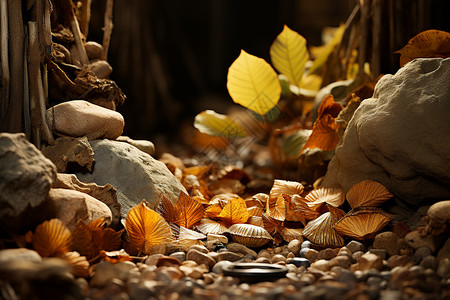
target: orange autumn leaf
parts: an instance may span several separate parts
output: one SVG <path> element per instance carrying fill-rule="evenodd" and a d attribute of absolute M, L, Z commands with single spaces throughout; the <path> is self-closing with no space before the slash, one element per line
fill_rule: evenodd
<path fill-rule="evenodd" d="M 286 218 L 284 218 L 288 221 L 300 222 L 304 225 L 306 225 L 306 218 L 304 213 L 302 213 L 302 209 L 308 208 L 306 204 L 303 204 L 303 201 L 299 201 L 297 197 L 292 197 L 285 195 L 284 198 L 285 198 L 286 206 Z"/>
<path fill-rule="evenodd" d="M 283 194 L 279 194 L 277 198 L 269 198 L 269 199 L 266 203 L 266 212 L 267 216 L 280 221 L 284 221 L 286 217 L 286 208 L 285 199 L 283 198 Z"/>
<path fill-rule="evenodd" d="M 134 259 L 123 249 L 115 251 L 103 251 L 105 250 L 100 251 L 100 254 L 103 259 L 110 262 L 114 264 L 115 263 L 126 261 L 131 261 Z"/>
<path fill-rule="evenodd" d="M 150 208 L 148 206 L 144 200 L 140 204 L 132 208 L 127 215 L 125 223 L 125 228 L 128 233 L 130 241 L 139 251 L 145 254 L 148 254 L 152 246 L 160 244 L 168 243 L 172 241 L 172 233 L 170 227 L 163 217 Z"/>
<path fill-rule="evenodd" d="M 53 219 L 43 222 L 42 224 L 38 225 L 32 237 L 32 243 L 34 250 L 38 252 L 41 256 L 46 257 L 50 257 L 61 256 L 66 253 L 70 251 L 71 238 L 71 234 L 68 228 L 58 219 Z"/>
<path fill-rule="evenodd" d="M 342 106 L 339 104 L 334 102 L 334 97 L 331 95 L 327 95 L 329 96 L 325 97 L 318 111 L 318 117 L 315 123 L 314 123 L 312 132 L 304 146 L 301 153 L 302 153 L 307 149 L 313 149 L 318 148 L 324 151 L 330 151 L 334 150 L 337 145 L 339 141 L 339 135 L 337 131 L 340 125 L 336 123 L 336 118 L 339 113 L 342 109 Z"/>
<path fill-rule="evenodd" d="M 411 61 L 416 58 L 443 58 L 450 57 L 450 33 L 444 31 L 436 30 L 427 30 L 418 34 L 411 39 L 409 41 L 403 48 L 395 52 L 400 54 L 400 66 L 403 67 L 407 63 Z"/>
<path fill-rule="evenodd" d="M 263 227 L 272 235 L 274 235 L 281 232 L 283 227 L 283 222 L 275 219 L 263 213 L 262 215 Z"/>
<path fill-rule="evenodd" d="M 122 243 L 121 238 L 123 230 L 119 231 L 116 231 L 110 228 L 106 228 L 106 224 L 104 218 L 100 218 L 93 221 L 87 226 L 84 221 L 80 220 L 77 223 L 72 235 L 72 246 L 74 250 L 87 257 L 89 260 L 97 256 L 101 250 L 110 251 L 119 249 Z"/>
<path fill-rule="evenodd" d="M 219 215 L 222 211 L 222 207 L 218 202 L 217 204 L 213 204 L 208 207 L 205 211 L 207 217 L 213 219 L 219 219 Z"/>
<path fill-rule="evenodd" d="M 161 215 L 169 222 L 182 226 L 186 228 L 190 228 L 196 223 L 202 219 L 204 213 L 204 209 L 202 204 L 191 198 L 190 196 L 183 192 L 180 192 L 177 203 L 175 205 L 163 195 L 158 209 Z"/>
<path fill-rule="evenodd" d="M 247 207 L 245 201 L 240 197 L 234 198 L 229 200 L 228 202 L 222 210 L 218 217 L 228 224 L 232 225 L 233 224 L 245 223 L 251 215 L 247 212 Z"/>

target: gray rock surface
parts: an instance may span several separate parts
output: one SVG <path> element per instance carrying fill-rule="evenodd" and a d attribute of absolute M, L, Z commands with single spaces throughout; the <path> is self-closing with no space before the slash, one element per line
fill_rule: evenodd
<path fill-rule="evenodd" d="M 420 206 L 434 203 L 441 199 L 448 199 L 450 195 L 450 108 L 450 59 L 417 59 L 406 65 L 394 75 L 385 75 L 378 81 L 372 98 L 363 101 L 353 116 L 330 164 L 322 185 L 326 187 L 341 187 L 347 192 L 352 185 L 364 180 L 371 179 L 381 183 L 397 196 L 397 204 L 408 206 L 413 210 Z"/>
<path fill-rule="evenodd" d="M 0 227 L 12 230 L 18 229 L 27 218 L 26 212 L 44 203 L 51 185 L 56 180 L 56 166 L 48 159 L 32 144 L 28 142 L 24 134 L 0 133 Z"/>
<path fill-rule="evenodd" d="M 172 174 L 163 163 L 156 160 L 152 157 L 133 146 L 126 143 L 109 140 L 96 140 L 89 142 L 94 150 L 94 157 L 95 161 L 94 168 L 92 173 L 76 173 L 79 180 L 86 182 L 94 182 L 99 185 L 111 184 L 117 191 L 118 200 L 122 207 L 122 216 L 125 217 L 128 212 L 133 206 L 138 205 L 144 198 L 149 204 L 152 209 L 156 209 L 160 201 L 162 193 L 175 204 L 181 191 L 187 192 L 181 184 Z"/>

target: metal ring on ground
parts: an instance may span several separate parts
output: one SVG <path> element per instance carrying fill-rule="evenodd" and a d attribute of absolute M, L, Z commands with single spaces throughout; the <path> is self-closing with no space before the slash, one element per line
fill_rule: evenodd
<path fill-rule="evenodd" d="M 285 266 L 273 264 L 257 263 L 237 263 L 227 266 L 223 266 L 223 274 L 229 276 L 238 277 L 244 280 L 253 281 L 262 281 L 264 280 L 269 281 L 285 277 L 289 269 Z"/>

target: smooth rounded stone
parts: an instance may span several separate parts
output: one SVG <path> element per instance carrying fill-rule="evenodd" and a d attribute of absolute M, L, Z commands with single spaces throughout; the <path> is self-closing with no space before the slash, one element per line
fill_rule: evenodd
<path fill-rule="evenodd" d="M 286 265 L 288 269 L 288 273 L 293 273 L 297 274 L 297 267 L 293 264 L 288 263 L 287 265 Z"/>
<path fill-rule="evenodd" d="M 264 249 L 262 250 L 257 254 L 257 258 L 266 258 L 270 260 L 272 257 L 272 255 L 268 250 Z"/>
<path fill-rule="evenodd" d="M 352 253 L 346 246 L 344 246 L 340 248 L 338 252 L 338 255 L 350 255 L 351 257 Z"/>
<path fill-rule="evenodd" d="M 217 259 L 218 263 L 220 261 L 226 260 L 227 261 L 235 262 L 243 258 L 244 256 L 244 255 L 240 253 L 236 253 L 228 251 L 226 251 L 218 253 Z"/>
<path fill-rule="evenodd" d="M 318 259 L 318 254 L 320 253 L 316 250 L 314 249 L 310 249 L 305 253 L 304 257 L 310 261 L 311 262 L 313 262 Z"/>
<path fill-rule="evenodd" d="M 373 246 L 374 249 L 384 249 L 386 250 L 388 255 L 390 256 L 398 254 L 399 246 L 398 242 L 399 238 L 397 234 L 393 232 L 389 231 L 388 231 L 377 234 L 374 239 Z"/>
<path fill-rule="evenodd" d="M 74 137 L 81 137 L 85 136 L 90 140 L 101 139 L 105 138 L 114 140 L 122 134 L 124 126 L 124 120 L 122 115 L 117 112 L 83 100 L 72 100 L 55 105 L 48 109 L 46 113 L 47 121 L 49 128 L 55 133 L 59 135 Z"/>
<path fill-rule="evenodd" d="M 196 262 L 198 264 L 204 264 L 210 269 L 215 265 L 216 261 L 210 256 L 198 250 L 194 249 L 190 249 L 187 254 L 186 257 L 187 260 L 192 260 Z"/>
<path fill-rule="evenodd" d="M 337 272 L 336 280 L 339 282 L 348 283 L 346 284 L 356 283 L 358 280 L 355 274 L 349 270 L 347 269 L 340 269 L 339 272 Z"/>
<path fill-rule="evenodd" d="M 156 266 L 159 267 L 163 267 L 180 266 L 181 264 L 181 262 L 177 259 L 173 257 L 167 256 L 161 256 L 156 263 Z"/>
<path fill-rule="evenodd" d="M 167 168 L 165 164 L 157 160 L 133 146 L 126 143 L 104 139 L 104 140 L 89 141 L 94 151 L 95 167 L 92 173 L 84 173 L 80 172 L 76 173 L 77 177 L 84 182 L 94 182 L 99 185 L 111 184 L 117 191 L 117 197 L 122 207 L 121 213 L 124 219 L 131 208 L 141 203 L 142 199 L 146 199 L 151 209 L 156 209 L 160 202 L 160 195 L 164 195 L 174 204 L 177 202 L 180 192 L 187 192 L 179 181 Z"/>
<path fill-rule="evenodd" d="M 391 290 L 382 290 L 384 291 L 380 291 L 380 296 L 379 300 L 402 300 L 402 295 L 401 291 Z"/>
<path fill-rule="evenodd" d="M 370 251 L 369 252 L 378 256 L 382 259 L 386 259 L 387 257 L 387 250 L 385 249 L 370 249 Z"/>
<path fill-rule="evenodd" d="M 220 252 L 210 252 L 208 253 L 207 254 L 207 255 L 214 259 L 217 263 L 219 255 Z"/>
<path fill-rule="evenodd" d="M 273 249 L 273 253 L 276 254 L 280 254 L 282 251 L 283 250 L 282 247 L 276 247 Z"/>
<path fill-rule="evenodd" d="M 125 290 L 125 283 L 121 280 L 117 278 L 112 278 L 105 286 L 102 291 L 103 293 L 103 297 L 107 297 L 109 299 Z"/>
<path fill-rule="evenodd" d="M 167 283 L 169 283 L 173 280 L 178 280 L 184 277 L 184 275 L 180 268 L 172 266 L 166 266 L 162 267 L 158 267 L 155 271 L 155 280 Z"/>
<path fill-rule="evenodd" d="M 206 273 L 203 275 L 203 279 L 206 286 L 207 285 L 213 284 L 217 275 L 216 275 L 214 271 L 213 273 Z"/>
<path fill-rule="evenodd" d="M 256 252 L 253 250 L 249 248 L 244 245 L 237 243 L 230 243 L 227 245 L 227 249 L 232 252 L 239 253 L 241 253 L 245 255 L 250 255 L 254 258 L 256 258 L 258 256 Z"/>
<path fill-rule="evenodd" d="M 384 75 L 376 84 L 372 98 L 363 100 L 348 124 L 341 143 L 336 149 L 335 154 L 329 164 L 322 186 L 327 187 L 340 187 L 346 192 L 355 184 L 366 179 L 371 179 L 381 183 L 396 196 L 395 201 L 413 211 L 421 205 L 434 202 L 438 199 L 450 199 L 450 174 L 447 167 L 450 162 L 450 139 L 443 139 L 450 131 L 448 96 L 450 92 L 450 58 L 418 58 L 399 69 L 395 75 Z M 420 127 L 410 120 L 421 120 Z"/>
<path fill-rule="evenodd" d="M 206 254 L 210 252 L 205 246 L 201 245 L 194 245 L 190 247 L 190 250 L 194 249 L 201 252 Z"/>
<path fill-rule="evenodd" d="M 84 183 L 79 180 L 74 174 L 70 174 L 58 173 L 56 182 L 52 186 L 52 188 L 58 188 L 75 190 L 89 195 L 94 198 L 99 200 L 107 205 L 111 211 L 112 215 L 112 219 L 111 224 L 115 225 L 119 223 L 120 216 L 121 206 L 117 199 L 117 192 L 115 188 L 109 184 L 103 185 L 105 186 L 100 186 L 94 183 Z"/>
<path fill-rule="evenodd" d="M 100 79 L 104 79 L 108 78 L 111 74 L 113 70 L 111 66 L 107 61 L 103 60 L 95 60 L 88 65 L 90 71 L 94 73 L 96 77 Z"/>
<path fill-rule="evenodd" d="M 412 257 L 412 260 L 417 263 L 420 263 L 423 258 L 427 256 L 432 255 L 432 252 L 430 248 L 425 246 L 424 246 L 416 249 Z"/>
<path fill-rule="evenodd" d="M 152 254 L 154 255 L 150 255 L 145 259 L 144 263 L 147 265 L 154 266 L 156 266 L 156 265 L 158 261 L 161 257 L 164 257 L 164 254 Z"/>
<path fill-rule="evenodd" d="M 287 256 L 286 257 L 287 259 L 291 259 L 296 257 L 296 256 L 293 252 L 289 252 Z"/>
<path fill-rule="evenodd" d="M 185 266 L 193 268 L 199 265 L 198 263 L 192 260 L 184 260 L 186 261 L 182 262 L 182 266 Z"/>
<path fill-rule="evenodd" d="M 446 279 L 450 278 L 450 260 L 449 258 L 445 258 L 440 261 L 438 266 L 437 273 L 440 277 Z"/>
<path fill-rule="evenodd" d="M 438 265 L 438 261 L 437 261 L 436 257 L 432 256 L 433 255 L 429 255 L 424 257 L 423 257 L 421 261 L 420 262 L 420 266 L 421 266 L 426 269 L 431 269 L 436 270 Z"/>
<path fill-rule="evenodd" d="M 301 248 L 299 252 L 298 256 L 302 258 L 305 258 L 306 253 L 311 249 L 309 248 Z"/>
<path fill-rule="evenodd" d="M 0 265 L 7 262 L 17 261 L 21 261 L 25 262 L 26 261 L 40 263 L 38 262 L 42 262 L 42 258 L 36 251 L 25 248 L 13 248 L 11 249 L 4 249 L 0 250 Z"/>
<path fill-rule="evenodd" d="M 258 258 L 253 262 L 258 263 L 266 263 L 271 264 L 272 262 L 271 260 L 265 257 L 260 257 Z"/>
<path fill-rule="evenodd" d="M 325 272 L 330 270 L 331 269 L 331 265 L 329 261 L 328 260 L 320 259 L 311 264 L 311 267 Z"/>
<path fill-rule="evenodd" d="M 233 265 L 234 264 L 230 261 L 223 260 L 218 262 L 213 266 L 212 271 L 213 272 L 217 274 L 223 274 L 223 268 L 226 267 Z"/>
<path fill-rule="evenodd" d="M 351 259 L 347 256 L 342 255 L 338 255 L 330 260 L 330 263 L 331 267 L 338 266 L 347 269 L 350 267 L 351 263 Z"/>
<path fill-rule="evenodd" d="M 389 257 L 387 261 L 389 268 L 392 269 L 399 266 L 404 266 L 410 263 L 410 259 L 408 256 L 402 255 L 392 255 L 394 256 Z"/>
<path fill-rule="evenodd" d="M 318 259 L 322 259 L 329 260 L 337 256 L 337 254 L 334 250 L 330 248 L 328 248 L 321 250 L 318 254 Z"/>
<path fill-rule="evenodd" d="M 228 244 L 228 238 L 226 236 L 217 234 L 207 234 L 207 241 L 218 241 L 219 243 Z"/>
<path fill-rule="evenodd" d="M 302 282 L 306 283 L 307 285 L 311 285 L 315 283 L 316 279 L 316 278 L 313 274 L 309 273 L 305 273 L 301 275 L 300 280 Z"/>
<path fill-rule="evenodd" d="M 355 252 L 354 252 L 352 256 L 354 261 L 358 261 L 361 256 L 364 255 L 365 252 L 361 251 L 357 251 Z"/>
<path fill-rule="evenodd" d="M 185 261 L 186 259 L 186 253 L 184 252 L 178 251 L 180 252 L 175 252 L 170 254 L 169 256 L 175 258 L 181 262 Z"/>
<path fill-rule="evenodd" d="M 383 267 L 383 260 L 378 256 L 374 254 L 367 252 L 369 253 L 366 253 L 360 257 L 357 263 L 357 269 L 362 271 L 372 269 L 381 270 Z"/>
<path fill-rule="evenodd" d="M 353 240 L 347 244 L 346 248 L 352 252 L 350 253 L 354 253 L 360 251 L 364 251 L 365 249 L 364 245 L 360 242 Z"/>
<path fill-rule="evenodd" d="M 100 59 L 102 59 L 104 55 L 104 49 L 102 45 L 94 41 L 88 41 L 84 44 L 89 60 Z"/>
<path fill-rule="evenodd" d="M 155 285 L 156 281 L 144 280 L 146 281 L 141 281 L 136 284 L 131 285 L 127 286 L 129 287 L 129 295 L 131 299 L 152 299 L 152 297 L 156 297 L 157 295 Z"/>
<path fill-rule="evenodd" d="M 45 215 L 39 215 L 37 220 L 33 220 L 30 217 L 36 207 L 44 204 L 51 186 L 56 179 L 56 166 L 48 159 L 32 144 L 28 141 L 23 133 L 0 133 L 0 208 L 0 230 L 4 230 L 10 232 L 18 231 L 24 226 L 29 225 L 34 226 L 45 220 Z"/>
<path fill-rule="evenodd" d="M 273 256 L 272 259 L 272 263 L 275 263 L 282 262 L 286 263 L 287 259 L 282 255 L 281 254 L 277 254 Z"/>
<path fill-rule="evenodd" d="M 94 274 L 90 281 L 90 285 L 93 287 L 104 287 L 110 281 L 114 278 L 121 279 L 119 280 L 125 281 L 136 274 L 140 275 L 139 271 L 135 264 L 127 261 L 115 264 L 105 261 L 103 261 L 94 266 Z"/>
<path fill-rule="evenodd" d="M 49 192 L 47 200 L 55 210 L 54 217 L 60 219 L 67 228 L 72 231 L 75 227 L 78 220 L 82 220 L 87 224 L 100 218 L 104 218 L 106 222 L 110 223 L 112 219 L 112 213 L 109 207 L 104 203 L 87 194 L 74 190 L 56 188 L 52 188 Z"/>
<path fill-rule="evenodd" d="M 439 251 L 437 255 L 437 260 L 440 261 L 445 258 L 449 258 L 450 260 L 450 238 L 448 238 L 446 242 L 444 244 Z"/>
<path fill-rule="evenodd" d="M 367 285 L 371 286 L 375 286 L 381 289 L 382 287 L 382 285 L 383 281 L 385 283 L 387 282 L 381 278 L 377 276 L 369 276 L 366 281 Z"/>
<path fill-rule="evenodd" d="M 302 242 L 301 245 L 301 249 L 307 248 L 311 248 L 312 244 L 309 240 L 306 240 Z"/>

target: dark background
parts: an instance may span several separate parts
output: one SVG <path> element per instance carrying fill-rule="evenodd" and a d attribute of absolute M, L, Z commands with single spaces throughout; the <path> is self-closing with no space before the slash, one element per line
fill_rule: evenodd
<path fill-rule="evenodd" d="M 321 45 L 321 29 L 326 26 L 337 26 L 345 21 L 355 5 L 354 0 L 223 0 L 171 0 L 165 1 L 136 0 L 132 1 L 114 1 L 114 26 L 108 60 L 114 70 L 111 76 L 128 97 L 125 104 L 117 109 L 125 116 L 125 134 L 137 139 L 152 139 L 158 136 L 176 137 L 182 126 L 192 126 L 194 115 L 205 109 L 214 109 L 220 113 L 226 113 L 227 107 L 234 104 L 226 91 L 226 79 L 228 68 L 237 57 L 242 49 L 249 53 L 263 58 L 270 63 L 269 50 L 271 44 L 285 24 L 305 37 L 309 45 Z M 426 29 L 436 29 L 449 30 L 449 0 L 391 0 L 401 14 L 397 21 L 401 30 L 398 37 L 399 49 L 414 35 Z M 92 15 L 88 40 L 102 42 L 102 31 L 105 0 L 92 2 Z M 411 24 L 410 15 L 421 15 L 419 24 Z M 395 70 L 399 66 L 389 66 Z"/>

